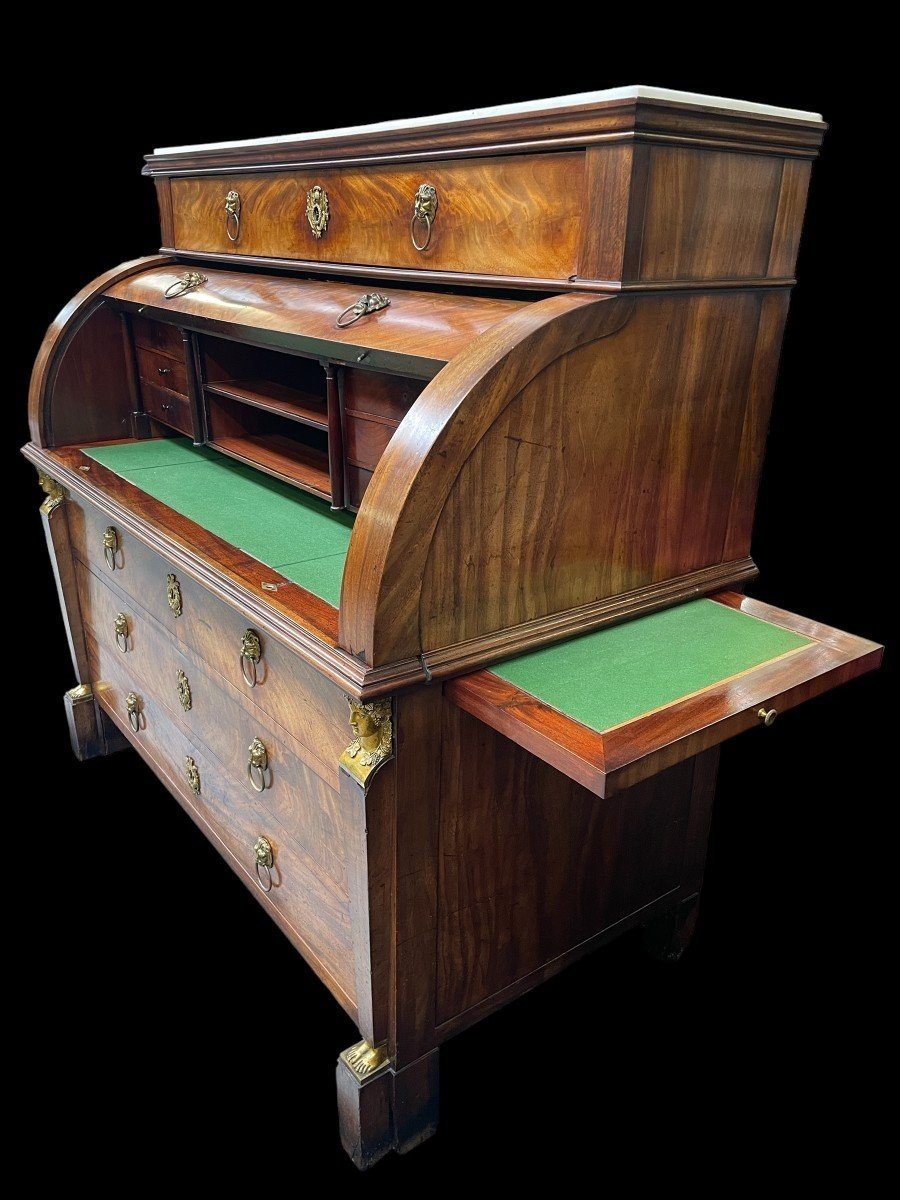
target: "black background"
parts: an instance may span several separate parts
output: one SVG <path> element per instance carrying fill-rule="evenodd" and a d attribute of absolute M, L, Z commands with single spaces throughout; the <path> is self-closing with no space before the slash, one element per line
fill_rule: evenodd
<path fill-rule="evenodd" d="M 844 1160 L 865 1105 L 863 1077 L 880 1055 L 880 962 L 893 948 L 872 926 L 879 910 L 881 828 L 891 804 L 881 784 L 888 671 L 850 684 L 724 746 L 703 912 L 694 945 L 676 968 L 647 960 L 635 937 L 625 937 L 447 1045 L 442 1052 L 442 1121 L 433 1142 L 359 1180 L 338 1146 L 333 1091 L 333 1060 L 357 1032 L 248 893 L 135 755 L 77 765 L 69 752 L 61 695 L 74 682 L 38 521 L 34 472 L 13 452 L 27 437 L 24 402 L 31 364 L 49 320 L 85 282 L 116 263 L 157 249 L 158 229 L 153 186 L 140 176 L 141 154 L 156 146 L 283 133 L 642 82 L 823 111 L 831 124 L 813 180 L 760 495 L 753 552 L 762 572 L 749 594 L 875 640 L 887 640 L 887 553 L 896 541 L 882 486 L 889 471 L 881 340 L 870 331 L 875 301 L 860 302 L 881 229 L 860 182 L 860 108 L 838 87 L 822 53 L 780 51 L 778 68 L 679 67 L 679 57 L 610 53 L 618 74 L 593 66 L 522 68 L 473 33 L 459 60 L 445 65 L 347 67 L 330 75 L 326 58 L 252 68 L 253 48 L 236 46 L 215 74 L 200 49 L 163 62 L 150 56 L 128 68 L 96 56 L 46 71 L 41 94 L 55 118 L 28 131 L 18 158 L 31 198 L 6 226 L 28 261 L 7 297 L 16 385 L 9 392 L 14 511 L 7 523 L 8 670 L 18 679 L 10 725 L 7 866 L 23 913 L 45 904 L 46 915 L 17 951 L 19 991 L 27 1006 L 51 1002 L 33 1037 L 41 1131 L 65 1152 L 73 1180 L 92 1176 L 111 1145 L 138 1179 L 255 1175 L 259 1191 L 301 1189 L 314 1166 L 353 1186 L 389 1181 L 520 1184 L 548 1164 L 564 1183 L 569 1166 L 587 1169 L 600 1187 L 620 1169 L 636 1183 L 663 1169 L 683 1182 L 721 1153 L 733 1182 L 781 1161 L 780 1181 Z"/>

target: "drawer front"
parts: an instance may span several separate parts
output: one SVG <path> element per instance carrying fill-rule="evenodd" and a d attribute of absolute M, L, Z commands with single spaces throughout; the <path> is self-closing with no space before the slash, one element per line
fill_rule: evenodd
<path fill-rule="evenodd" d="M 188 398 L 141 380 L 141 390 L 145 411 L 153 418 L 178 430 L 188 436 L 193 437 L 194 435 L 191 405 Z"/>
<path fill-rule="evenodd" d="M 194 816 L 265 907 L 271 907 L 288 927 L 288 934 L 326 984 L 338 988 L 352 1005 L 356 1000 L 348 897 L 328 878 L 286 832 L 271 809 L 255 795 L 247 796 L 220 763 L 180 725 L 145 685 L 130 673 L 124 655 L 120 660 L 88 632 L 88 646 L 93 672 L 93 689 L 101 705 L 115 717 L 126 736 L 150 758 L 175 795 Z M 271 891 L 263 893 L 256 876 L 254 846 L 260 835 L 270 841 L 274 856 Z M 169 873 L 177 868 L 178 887 L 189 883 L 189 865 L 175 851 Z M 138 696 L 137 733 L 129 725 L 127 698 L 132 691 Z M 198 771 L 200 791 L 197 795 L 188 784 L 186 757 L 192 758 Z"/>
<path fill-rule="evenodd" d="M 381 418 L 371 418 L 346 414 L 345 423 L 345 451 L 347 459 L 350 464 L 373 471 L 398 426 L 394 422 Z"/>
<path fill-rule="evenodd" d="M 343 399 L 345 411 L 349 414 L 361 414 L 386 418 L 397 423 L 402 420 L 426 385 L 424 381 L 404 378 L 348 367 L 343 373 Z"/>
<path fill-rule="evenodd" d="M 253 679 L 252 663 L 241 657 L 242 639 L 250 627 L 248 620 L 125 531 L 117 529 L 116 571 L 110 571 L 104 557 L 103 535 L 112 522 L 92 504 L 73 499 L 67 507 L 74 553 L 100 578 L 156 618 L 176 644 L 202 659 L 267 716 L 287 731 L 307 749 L 306 759 L 326 782 L 338 787 L 338 759 L 350 740 L 347 703 L 343 692 L 282 644 L 260 632 L 260 659 L 256 667 L 256 687 L 247 686 L 243 672 Z M 167 600 L 167 575 L 175 574 L 181 593 L 181 616 L 175 616 Z"/>
<path fill-rule="evenodd" d="M 581 151 L 378 167 L 174 178 L 171 183 L 176 248 L 184 250 L 557 279 L 565 279 L 577 272 L 584 158 Z M 436 188 L 437 204 L 427 249 L 415 249 L 410 228 L 417 192 L 422 183 Z M 322 236 L 315 237 L 307 216 L 307 192 L 318 184 L 327 193 L 329 218 Z M 240 199 L 240 225 L 225 211 L 226 196 L 235 189 Z M 428 236 L 425 221 L 418 220 L 413 231 L 420 246 Z"/>
<path fill-rule="evenodd" d="M 343 818 L 338 793 L 321 779 L 286 742 L 287 737 L 254 706 L 246 704 L 241 693 L 226 685 L 197 658 L 183 653 L 156 621 L 136 605 L 129 606 L 87 568 L 78 564 L 77 575 L 82 616 L 97 647 L 102 675 L 113 669 L 139 681 L 175 716 L 196 742 L 203 743 L 226 769 L 237 792 L 251 799 L 257 794 L 248 775 L 249 746 L 258 738 L 264 745 L 269 764 L 263 778 L 254 773 L 264 788 L 260 801 L 273 811 L 285 829 L 341 888 L 346 889 Z M 125 617 L 125 632 L 115 624 L 120 617 Z"/>
<path fill-rule="evenodd" d="M 139 373 L 142 384 L 148 384 L 159 387 L 178 393 L 186 398 L 188 394 L 188 384 L 186 366 L 183 359 L 176 359 L 160 353 L 137 346 L 136 351 Z"/>
<path fill-rule="evenodd" d="M 180 359 L 184 358 L 184 343 L 181 332 L 178 327 L 139 316 L 131 317 L 133 335 L 136 346 Z"/>
<path fill-rule="evenodd" d="M 347 471 L 347 502 L 351 508 L 358 509 L 361 503 L 373 472 L 348 464 Z"/>

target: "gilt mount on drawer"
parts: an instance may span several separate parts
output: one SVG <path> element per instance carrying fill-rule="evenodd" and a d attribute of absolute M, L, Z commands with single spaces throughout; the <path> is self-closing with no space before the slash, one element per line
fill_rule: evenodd
<path fill-rule="evenodd" d="M 439 1045 L 621 931 L 643 926 L 652 952 L 677 960 L 696 921 L 720 743 L 878 665 L 880 646 L 743 597 L 763 450 L 811 170 L 825 127 L 817 114 L 643 88 L 321 134 L 157 151 L 146 159 L 159 199 L 163 252 L 110 270 L 77 295 L 46 334 L 31 380 L 29 457 L 47 497 L 41 505 L 76 681 L 63 700 L 75 754 L 88 759 L 130 744 L 214 843 L 356 1025 L 362 1039 L 336 1057 L 341 1140 L 358 1167 L 423 1141 L 437 1126 Z"/>

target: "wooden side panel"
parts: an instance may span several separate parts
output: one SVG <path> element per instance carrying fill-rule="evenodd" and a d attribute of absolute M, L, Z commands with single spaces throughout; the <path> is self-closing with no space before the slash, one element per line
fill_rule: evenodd
<path fill-rule="evenodd" d="M 102 304 L 94 309 L 65 347 L 57 371 L 47 410 L 47 417 L 52 439 L 50 444 L 59 446 L 127 437 L 131 436 L 131 416 L 133 406 L 119 314 L 108 306 Z"/>
<path fill-rule="evenodd" d="M 733 476 L 733 490 L 723 555 L 727 560 L 732 553 L 749 553 L 758 494 L 785 326 L 791 294 L 787 289 L 765 293 L 761 306 L 754 358 L 749 384 L 745 417 L 736 467 Z"/>
<path fill-rule="evenodd" d="M 749 524 L 741 551 L 734 537 L 727 557 L 725 547 L 731 509 L 752 506 L 756 478 L 740 479 L 742 438 L 763 292 L 646 298 L 637 303 L 632 317 L 618 332 L 560 357 L 522 389 L 496 420 L 463 465 L 444 503 L 428 556 L 421 593 L 420 632 L 425 652 L 533 619 L 625 593 L 749 553 Z"/>
<path fill-rule="evenodd" d="M 583 152 L 576 151 L 545 155 L 484 158 L 410 166 L 399 164 L 366 170 L 325 168 L 309 171 L 173 178 L 171 182 L 175 241 L 168 244 L 186 250 L 385 266 L 531 275 L 541 278 L 567 278 L 576 271 L 582 197 Z M 420 252 L 413 247 L 409 228 L 416 192 L 422 182 L 437 188 L 438 208 L 428 249 Z M 306 191 L 317 183 L 327 191 L 330 214 L 327 230 L 321 238 L 314 237 L 306 216 Z M 225 195 L 236 188 L 241 198 L 240 238 L 230 241 L 225 228 Z"/>
<path fill-rule="evenodd" d="M 679 887 L 690 809 L 694 763 L 685 763 L 612 799 L 601 800 L 467 714 L 450 712 L 449 705 L 444 717 L 439 838 L 437 1017 L 440 1025 L 500 992 L 617 922 Z"/>
<path fill-rule="evenodd" d="M 784 159 L 779 199 L 768 270 L 768 275 L 773 278 L 794 276 L 812 167 L 812 162 L 796 159 Z"/>
<path fill-rule="evenodd" d="M 155 179 L 155 183 L 160 220 L 162 245 L 170 247 L 174 245 L 174 221 L 171 188 L 171 180 L 167 177 L 160 177 Z"/>
<path fill-rule="evenodd" d="M 91 326 L 91 320 L 101 304 L 105 289 L 130 275 L 170 260 L 155 256 L 126 262 L 94 279 L 65 305 L 47 331 L 35 361 L 29 388 L 28 415 L 31 440 L 39 447 L 61 446 L 77 440 L 90 441 L 89 431 L 117 425 L 122 399 L 130 396 L 121 331 L 113 332 L 106 315 L 99 317 L 100 326 Z M 106 376 L 113 370 L 111 405 L 95 385 L 107 382 Z M 74 342 L 75 347 L 59 388 L 56 381 Z M 83 344 L 79 344 L 79 335 L 86 323 L 90 329 Z M 94 433 L 94 438 L 123 436 L 119 433 Z M 101 361 L 96 361 L 98 341 Z M 104 363 L 107 357 L 111 360 L 112 368 Z M 54 418 L 60 421 L 58 429 L 54 425 Z M 115 343 L 110 352 L 107 342 Z"/>
<path fill-rule="evenodd" d="M 766 277 L 781 186 L 781 160 L 775 157 L 660 146 L 651 151 L 639 277 L 642 282 L 658 281 L 761 278 Z"/>
<path fill-rule="evenodd" d="M 580 278 L 613 281 L 635 279 L 639 270 L 642 227 L 644 216 L 650 148 L 637 142 L 588 147 L 586 154 L 585 178 L 586 204 L 593 216 L 583 221 L 579 273 Z"/>

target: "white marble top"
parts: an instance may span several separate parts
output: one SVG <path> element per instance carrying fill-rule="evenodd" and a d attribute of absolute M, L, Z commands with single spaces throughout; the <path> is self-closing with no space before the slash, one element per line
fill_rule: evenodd
<path fill-rule="evenodd" d="M 154 154 L 169 154 L 247 146 L 260 146 L 325 138 L 334 139 L 366 133 L 397 131 L 542 110 L 581 106 L 626 99 L 646 99 L 670 101 L 801 121 L 822 121 L 821 114 L 759 103 L 640 85 L 621 87 L 548 99 L 527 101 L 418 118 L 405 118 L 366 125 L 256 139 L 217 142 L 155 149 Z"/>

